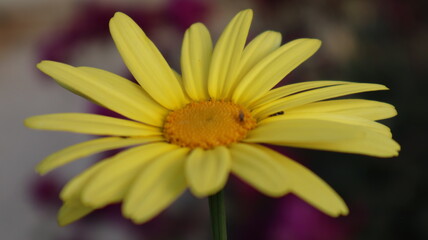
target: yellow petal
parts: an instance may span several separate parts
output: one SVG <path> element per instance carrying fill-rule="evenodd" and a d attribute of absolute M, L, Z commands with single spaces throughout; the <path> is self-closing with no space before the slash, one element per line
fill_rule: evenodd
<path fill-rule="evenodd" d="M 275 117 L 267 118 L 259 122 L 261 125 L 270 123 L 271 122 L 279 122 L 285 120 L 297 119 L 298 120 L 307 119 L 327 121 L 334 123 L 337 123 L 351 125 L 356 127 L 369 129 L 385 135 L 392 138 L 392 134 L 389 128 L 383 124 L 359 117 L 349 116 L 345 115 L 341 115 L 333 113 L 296 112 L 287 112 L 287 114 Z M 285 121 L 284 124 L 288 124 Z M 315 127 L 321 127 L 320 125 Z"/>
<path fill-rule="evenodd" d="M 64 203 L 59 212 L 58 217 L 58 221 L 61 226 L 67 225 L 85 216 L 96 209 L 83 204 L 80 199 L 81 194 L 82 190 L 85 186 L 97 172 L 105 166 L 110 160 L 105 158 L 104 160 L 94 165 L 86 170 L 82 173 L 75 177 L 70 181 L 66 185 L 61 191 L 60 196 Z"/>
<path fill-rule="evenodd" d="M 273 101 L 287 96 L 293 94 L 300 92 L 309 90 L 322 87 L 338 85 L 348 84 L 352 82 L 338 81 L 307 81 L 309 82 L 304 82 L 291 84 L 276 88 L 269 91 L 260 98 L 250 104 L 249 108 L 253 109 Z"/>
<path fill-rule="evenodd" d="M 83 67 L 75 67 L 57 62 L 47 61 L 43 61 L 36 66 L 42 71 L 56 80 L 61 85 L 75 93 L 131 119 L 157 126 L 161 126 L 163 118 L 167 114 L 167 110 L 156 102 L 138 85 L 130 81 L 112 73 L 95 68 Z"/>
<path fill-rule="evenodd" d="M 372 91 L 385 90 L 389 89 L 384 86 L 379 84 L 359 83 L 355 83 L 353 84 L 348 84 L 321 88 L 319 89 L 311 90 L 289 96 L 270 102 L 255 109 L 252 113 L 257 119 L 261 119 L 281 111 L 285 111 L 292 108 L 297 107 L 314 102 L 333 98 L 352 94 L 356 93 Z"/>
<path fill-rule="evenodd" d="M 168 152 L 158 158 L 143 169 L 140 174 L 134 182 L 126 197 L 125 198 L 123 206 L 123 214 L 127 217 L 131 218 L 135 223 L 143 223 L 153 218 L 161 212 L 183 193 L 186 187 L 186 183 L 184 171 L 186 155 L 187 155 L 190 149 L 182 148 L 181 148 Z"/>
<path fill-rule="evenodd" d="M 290 109 L 286 112 L 291 113 L 331 113 L 350 116 L 359 117 L 371 120 L 380 120 L 390 118 L 395 116 L 397 112 L 393 105 L 381 102 L 368 100 L 358 99 L 344 99 L 340 100 L 332 100 L 312 103 L 308 104 L 298 107 Z"/>
<path fill-rule="evenodd" d="M 30 117 L 25 120 L 25 125 L 30 128 L 43 130 L 64 131 L 79 133 L 84 133 L 88 134 L 101 135 L 128 136 L 158 136 L 163 134 L 159 128 L 146 125 L 137 122 L 94 114 L 78 113 L 59 113 L 57 114 L 49 114 Z"/>
<path fill-rule="evenodd" d="M 274 117 L 261 121 L 258 127 L 250 132 L 248 137 L 243 141 L 250 142 L 257 142 L 268 143 L 287 146 L 350 153 L 354 153 L 380 157 L 390 157 L 397 156 L 400 147 L 391 137 L 390 129 L 381 124 L 362 118 L 345 116 L 333 114 L 301 113 L 290 114 Z"/>
<path fill-rule="evenodd" d="M 227 97 L 229 93 L 236 84 L 237 79 L 235 78 L 235 74 L 239 65 L 240 60 L 246 41 L 253 14 L 252 10 L 245 10 L 238 13 L 227 26 L 217 42 L 213 52 L 208 81 L 208 87 L 209 95 L 214 99 L 223 99 Z"/>
<path fill-rule="evenodd" d="M 248 105 L 262 96 L 272 88 L 288 74 L 317 51 L 321 44 L 320 40 L 314 39 L 297 39 L 284 45 L 270 54 L 253 67 L 243 78 L 236 88 L 232 98 L 235 102 L 244 105 Z"/>
<path fill-rule="evenodd" d="M 145 165 L 154 160 L 163 153 L 171 151 L 178 148 L 178 146 L 165 143 L 153 143 L 146 145 L 132 148 L 122 152 L 113 157 L 110 162 L 96 173 L 86 185 L 83 190 L 81 199 L 85 205 L 98 208 L 106 205 L 123 198 L 132 184 L 136 177 L 141 172 Z"/>
<path fill-rule="evenodd" d="M 257 63 L 280 46 L 282 37 L 280 33 L 272 31 L 266 31 L 255 38 L 246 46 L 242 54 L 239 64 L 235 79 L 238 81 L 244 77 Z M 237 84 L 239 82 L 236 82 L 235 85 Z M 232 90 L 236 87 L 234 86 Z"/>
<path fill-rule="evenodd" d="M 59 211 L 58 216 L 58 222 L 60 226 L 65 226 L 77 220 L 78 220 L 92 212 L 95 209 L 86 206 L 81 203 L 82 202 L 76 201 L 66 201 L 62 206 Z"/>
<path fill-rule="evenodd" d="M 179 83 L 182 89 L 184 89 L 184 85 L 182 77 L 177 71 L 173 70 L 174 74 L 174 75 L 176 79 Z M 187 99 L 190 99 L 187 93 L 184 90 L 184 94 L 185 94 Z"/>
<path fill-rule="evenodd" d="M 193 100 L 200 101 L 209 99 L 207 83 L 208 75 L 212 52 L 212 41 L 209 32 L 204 25 L 200 23 L 195 23 L 185 32 L 181 54 L 181 68 L 183 77 L 184 87 L 187 93 Z"/>
<path fill-rule="evenodd" d="M 56 168 L 64 165 L 77 159 L 101 152 L 109 150 L 116 149 L 133 145 L 146 143 L 156 141 L 161 141 L 163 138 L 159 137 L 131 138 L 109 137 L 104 138 L 100 138 L 76 144 L 63 149 L 52 154 L 47 157 L 41 162 L 37 165 L 36 169 L 39 173 L 43 175 Z"/>
<path fill-rule="evenodd" d="M 114 41 L 126 65 L 135 78 L 151 97 L 165 107 L 173 110 L 181 107 L 188 103 L 187 99 L 182 88 L 176 79 L 172 70 L 157 48 L 134 21 L 126 15 L 118 12 L 114 16 L 110 22 L 110 31 Z"/>
<path fill-rule="evenodd" d="M 300 164 L 272 150 L 262 146 L 254 146 L 267 153 L 270 157 L 274 159 L 282 165 L 286 171 L 287 180 L 287 184 L 292 192 L 313 206 L 325 213 L 333 217 L 336 217 L 340 215 L 347 215 L 349 211 L 344 201 L 331 187 L 320 178 L 308 169 Z"/>
<path fill-rule="evenodd" d="M 138 85 L 122 77 L 112 73 L 95 68 L 83 67 L 79 67 L 78 69 L 93 77 L 102 81 L 108 86 L 110 91 L 107 96 L 111 101 L 109 108 L 127 117 L 128 118 L 156 126 L 162 126 L 164 117 L 167 115 L 168 111 L 157 102 Z"/>
<path fill-rule="evenodd" d="M 276 197 L 282 196 L 289 191 L 286 175 L 287 173 L 287 169 L 275 159 L 271 157 L 265 151 L 258 148 L 254 145 L 246 144 L 233 144 L 230 149 L 232 160 L 232 172 L 261 192 L 269 196 Z"/>
<path fill-rule="evenodd" d="M 303 148 L 332 151 L 338 152 L 359 154 L 372 156 L 377 157 L 387 158 L 397 156 L 400 149 L 400 145 L 389 137 L 383 134 L 379 133 L 375 131 L 366 130 L 362 136 L 358 138 L 334 142 L 304 143 L 290 143 L 278 144 L 280 145 Z"/>
<path fill-rule="evenodd" d="M 302 118 L 294 119 L 293 118 L 289 119 L 276 118 L 271 121 L 262 122 L 254 129 L 250 131 L 247 137 L 244 141 L 247 142 L 254 142 L 286 145 L 290 143 L 303 143 L 326 142 L 335 142 L 362 137 L 364 128 L 342 123 L 320 119 Z"/>
<path fill-rule="evenodd" d="M 111 158 L 107 158 L 93 165 L 92 166 L 73 178 L 73 179 L 68 182 L 61 191 L 60 196 L 60 197 L 63 201 L 68 202 L 78 201 L 80 202 L 82 190 L 86 185 L 98 171 L 107 165 L 111 160 Z"/>
<path fill-rule="evenodd" d="M 186 176 L 190 189 L 195 196 L 202 197 L 213 195 L 223 188 L 227 180 L 231 166 L 231 159 L 229 151 L 226 147 L 220 146 L 210 150 L 205 150 L 198 148 L 193 150 L 186 162 Z"/>

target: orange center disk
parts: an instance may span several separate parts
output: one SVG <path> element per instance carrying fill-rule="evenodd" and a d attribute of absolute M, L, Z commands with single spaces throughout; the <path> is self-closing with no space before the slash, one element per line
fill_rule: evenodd
<path fill-rule="evenodd" d="M 244 139 L 248 131 L 252 129 L 256 126 L 256 121 L 248 110 L 241 106 L 232 102 L 211 100 L 210 101 L 192 102 L 181 109 L 170 112 L 166 118 L 163 131 L 166 139 L 171 143 L 184 147 L 195 148 L 199 147 L 207 149 L 222 145 L 226 146 L 230 144 Z"/>

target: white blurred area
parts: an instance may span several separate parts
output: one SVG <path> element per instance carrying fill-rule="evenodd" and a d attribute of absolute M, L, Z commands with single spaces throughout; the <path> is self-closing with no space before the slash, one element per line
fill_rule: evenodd
<path fill-rule="evenodd" d="M 26 117 L 37 114 L 70 111 L 81 111 L 83 106 L 83 100 L 75 97 L 54 84 L 48 82 L 45 76 L 38 73 L 35 67 L 36 63 L 37 47 L 42 37 L 66 19 L 70 12 L 67 1 L 62 5 L 55 1 L 40 1 L 36 5 L 36 1 L 7 1 L 1 0 L 0 5 L 0 107 L 1 114 L 0 123 L 1 132 L 0 143 L 0 231 L 1 239 L 46 239 L 45 233 L 57 231 L 61 235 L 68 234 L 56 226 L 56 221 L 46 221 L 47 218 L 52 218 L 54 213 L 37 209 L 30 195 L 31 181 L 37 178 L 36 174 L 33 169 L 37 162 L 51 152 L 80 140 L 85 137 L 71 134 L 54 134 L 47 132 L 32 131 L 23 126 L 23 121 Z"/>

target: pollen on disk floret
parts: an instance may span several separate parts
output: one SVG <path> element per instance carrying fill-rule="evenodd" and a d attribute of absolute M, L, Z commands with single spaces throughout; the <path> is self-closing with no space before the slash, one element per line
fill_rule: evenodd
<path fill-rule="evenodd" d="M 249 110 L 239 105 L 232 102 L 219 100 L 209 100 L 207 101 L 193 102 L 180 109 L 171 112 L 166 116 L 163 133 L 168 142 L 184 147 L 196 148 L 199 147 L 206 149 L 212 148 L 216 146 L 227 145 L 241 140 L 245 138 L 249 130 L 253 129 L 256 125 L 256 121 L 251 114 Z"/>

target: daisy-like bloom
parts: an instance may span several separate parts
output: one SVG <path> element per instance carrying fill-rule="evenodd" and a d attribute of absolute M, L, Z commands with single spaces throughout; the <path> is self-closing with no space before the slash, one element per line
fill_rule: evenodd
<path fill-rule="evenodd" d="M 135 22 L 123 13 L 116 13 L 110 22 L 110 30 L 114 41 L 127 67 L 138 82 L 138 85 L 110 72 L 88 67 L 76 67 L 46 60 L 38 64 L 39 69 L 56 80 L 62 86 L 79 95 L 122 115 L 128 119 L 121 119 L 86 113 L 60 113 L 30 117 L 24 122 L 29 128 L 100 135 L 104 137 L 73 145 L 50 155 L 37 166 L 37 171 L 42 174 L 82 157 L 112 149 L 132 147 L 97 163 L 73 179 L 65 186 L 60 195 L 64 203 L 59 212 L 59 224 L 65 225 L 111 203 L 122 202 L 123 215 L 137 223 L 146 222 L 157 215 L 175 200 L 188 188 L 197 197 L 211 196 L 224 188 L 230 172 L 268 196 L 277 197 L 293 193 L 330 216 L 347 215 L 348 208 L 338 194 L 321 179 L 302 165 L 260 144 L 267 144 L 361 154 L 379 157 L 397 156 L 400 147 L 392 138 L 389 128 L 375 121 L 396 116 L 394 106 L 385 103 L 358 99 L 330 99 L 356 93 L 388 89 L 384 85 L 338 81 L 315 81 L 292 84 L 271 89 L 290 72 L 317 51 L 322 42 L 315 39 L 297 39 L 281 46 L 281 34 L 267 30 L 245 45 L 252 17 L 252 10 L 245 10 L 238 13 L 227 26 L 214 47 L 208 30 L 201 22 L 193 25 L 185 32 L 181 55 L 181 75 L 172 70 L 159 51 Z"/>

